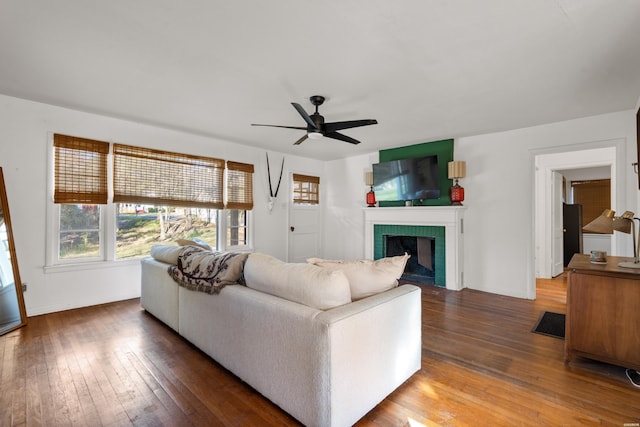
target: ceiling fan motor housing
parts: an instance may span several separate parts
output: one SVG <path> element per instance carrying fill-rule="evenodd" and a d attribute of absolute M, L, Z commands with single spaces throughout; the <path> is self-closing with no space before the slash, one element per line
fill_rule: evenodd
<path fill-rule="evenodd" d="M 310 116 L 312 120 L 315 124 L 315 128 L 309 125 L 308 126 L 308 132 L 324 132 L 324 117 L 318 113 L 314 113 Z"/>
<path fill-rule="evenodd" d="M 314 95 L 309 98 L 312 105 L 316 106 L 316 107 L 323 104 L 325 100 L 325 97 L 318 95 Z"/>

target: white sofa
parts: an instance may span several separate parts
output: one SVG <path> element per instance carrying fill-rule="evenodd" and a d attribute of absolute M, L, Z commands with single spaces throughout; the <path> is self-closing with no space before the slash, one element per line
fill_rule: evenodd
<path fill-rule="evenodd" d="M 404 285 L 327 310 L 318 309 L 248 287 L 251 277 L 265 279 L 264 271 L 257 265 L 252 265 L 252 254 L 246 262 L 244 271 L 248 286 L 237 285 L 227 286 L 215 295 L 190 290 L 177 284 L 166 271 L 170 265 L 152 258 L 142 259 L 141 306 L 162 321 L 281 408 L 307 426 L 350 426 L 373 408 L 421 367 L 421 292 L 418 286 Z"/>

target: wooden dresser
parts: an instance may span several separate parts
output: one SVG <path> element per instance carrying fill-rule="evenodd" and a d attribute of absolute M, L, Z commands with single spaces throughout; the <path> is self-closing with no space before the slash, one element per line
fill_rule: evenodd
<path fill-rule="evenodd" d="M 632 261 L 632 258 L 608 256 L 606 264 L 595 264 L 590 262 L 589 255 L 575 254 L 568 265 L 567 312 L 565 334 L 565 358 L 567 362 L 577 355 L 633 369 L 640 370 L 640 269 L 617 267 L 620 261 Z"/>

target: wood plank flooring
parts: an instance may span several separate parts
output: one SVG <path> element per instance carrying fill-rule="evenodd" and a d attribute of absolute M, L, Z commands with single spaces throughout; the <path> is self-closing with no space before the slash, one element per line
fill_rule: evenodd
<path fill-rule="evenodd" d="M 295 420 L 140 308 L 136 299 L 29 318 L 29 326 L 0 337 L 0 426 L 192 426 L 279 426 L 298 425 Z M 640 388 L 634 388 L 625 377 L 624 368 L 583 360 L 567 365 L 563 361 L 563 340 L 530 332 L 542 310 L 565 313 L 566 278 L 539 281 L 536 302 L 468 290 L 456 292 L 423 285 L 423 348 L 422 369 L 358 422 L 358 426 L 518 426 L 636 425 L 640 422 Z"/>

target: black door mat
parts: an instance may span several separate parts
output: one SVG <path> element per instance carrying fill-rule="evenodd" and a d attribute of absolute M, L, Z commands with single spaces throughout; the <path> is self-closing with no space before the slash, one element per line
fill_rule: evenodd
<path fill-rule="evenodd" d="M 540 316 L 533 329 L 532 332 L 557 338 L 564 339 L 565 335 L 565 314 L 544 311 Z"/>

